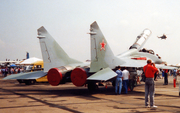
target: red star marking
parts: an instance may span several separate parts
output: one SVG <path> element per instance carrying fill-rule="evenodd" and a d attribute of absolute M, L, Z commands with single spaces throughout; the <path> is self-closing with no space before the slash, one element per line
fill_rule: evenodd
<path fill-rule="evenodd" d="M 103 39 L 101 44 L 100 42 L 101 47 L 100 51 L 103 49 L 105 52 L 105 47 L 106 43 L 104 43 L 104 39 Z"/>

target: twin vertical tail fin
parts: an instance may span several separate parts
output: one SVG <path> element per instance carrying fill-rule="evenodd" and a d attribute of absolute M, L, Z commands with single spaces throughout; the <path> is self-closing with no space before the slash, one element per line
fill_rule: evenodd
<path fill-rule="evenodd" d="M 111 67 L 111 66 L 113 62 L 112 62 L 114 58 L 114 55 L 107 42 L 98 25 L 95 20 L 95 22 L 93 22 L 90 26 L 90 33 L 89 33 L 91 37 L 91 59 L 90 72 L 96 72 L 104 68 Z"/>
<path fill-rule="evenodd" d="M 39 38 L 40 45 L 43 59 L 44 65 L 44 72 L 48 72 L 49 69 L 56 67 L 58 67 L 66 65 L 73 63 L 78 63 L 80 62 L 69 57 L 66 53 L 53 38 L 47 31 L 43 26 L 41 27 L 36 31 L 38 31 L 38 35 L 37 38 Z"/>

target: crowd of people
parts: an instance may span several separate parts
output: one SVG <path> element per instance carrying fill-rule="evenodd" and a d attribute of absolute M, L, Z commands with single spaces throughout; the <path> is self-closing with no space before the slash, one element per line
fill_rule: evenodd
<path fill-rule="evenodd" d="M 24 69 L 20 67 L 13 67 L 1 66 L 0 69 L 0 74 L 4 77 L 5 77 L 9 74 L 15 74 L 23 72 Z"/>

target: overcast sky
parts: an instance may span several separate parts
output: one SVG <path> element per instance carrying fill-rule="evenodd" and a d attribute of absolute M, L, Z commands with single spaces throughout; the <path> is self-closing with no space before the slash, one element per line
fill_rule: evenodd
<path fill-rule="evenodd" d="M 0 60 L 11 59 L 11 60 L 20 59 L 24 59 L 26 56 L 26 52 L 30 52 L 30 57 L 42 58 L 41 53 L 39 42 L 37 35 L 37 29 L 44 26 L 60 45 L 67 53 L 71 57 L 78 60 L 83 61 L 90 59 L 90 37 L 87 33 L 89 32 L 90 24 L 96 21 L 102 31 L 115 55 L 119 54 L 127 50 L 134 43 L 137 36 L 146 28 L 150 29 L 152 31 L 152 35 L 144 46 L 144 48 L 153 50 L 162 57 L 162 60 L 167 61 L 168 64 L 175 64 L 180 63 L 180 50 L 179 46 L 180 42 L 180 10 L 179 3 L 180 5 L 180 0 L 0 0 Z M 158 39 L 157 36 L 163 36 L 161 35 L 166 34 L 168 38 L 165 40 Z"/>

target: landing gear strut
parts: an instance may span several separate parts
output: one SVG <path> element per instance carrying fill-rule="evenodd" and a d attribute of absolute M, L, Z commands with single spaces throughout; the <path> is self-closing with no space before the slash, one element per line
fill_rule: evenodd
<path fill-rule="evenodd" d="M 88 90 L 92 91 L 98 89 L 98 87 L 95 82 L 89 82 L 88 85 Z"/>

